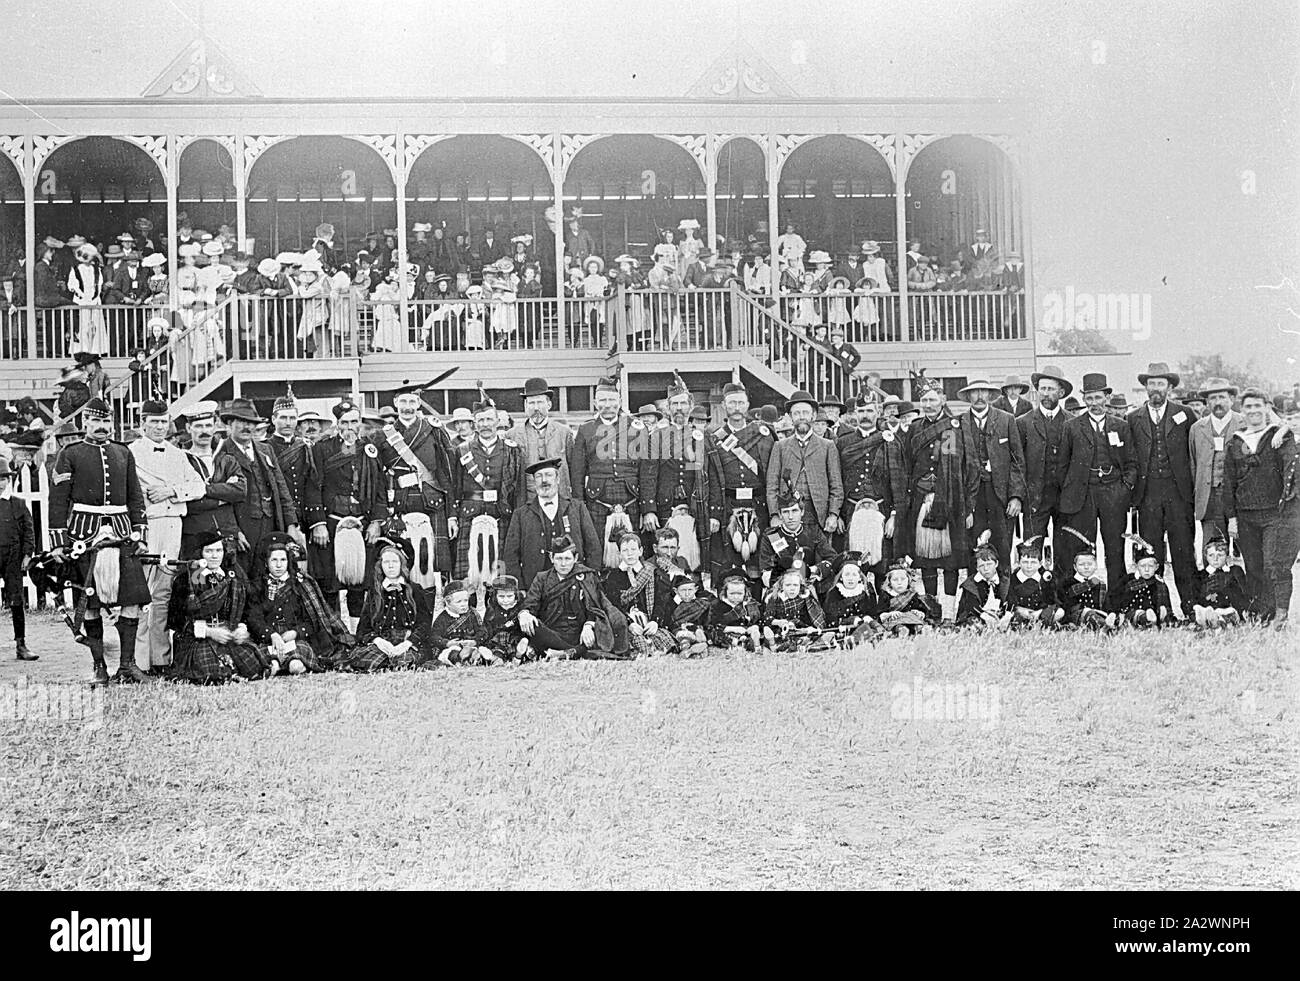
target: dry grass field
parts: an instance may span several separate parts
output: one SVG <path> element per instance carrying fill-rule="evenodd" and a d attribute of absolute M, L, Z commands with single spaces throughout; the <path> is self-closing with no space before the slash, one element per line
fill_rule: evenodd
<path fill-rule="evenodd" d="M 1297 888 L 1297 635 L 1250 629 L 1213 637 L 1181 630 L 1097 639 L 1077 635 L 939 636 L 834 654 L 548 664 L 375 676 L 322 675 L 216 688 L 161 685 L 107 690 L 97 722 L 0 721 L 0 886 L 7 888 L 643 888 Z M 31 633 L 44 658 L 29 669 L 4 656 L 0 681 L 5 691 L 88 675 L 88 657 L 51 621 L 34 617 Z"/>

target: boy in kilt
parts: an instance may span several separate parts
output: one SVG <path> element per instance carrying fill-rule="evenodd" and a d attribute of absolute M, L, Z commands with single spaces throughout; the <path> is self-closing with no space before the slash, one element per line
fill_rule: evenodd
<path fill-rule="evenodd" d="M 749 585 L 746 578 L 738 574 L 729 576 L 723 582 L 717 598 L 713 600 L 709 611 L 707 632 L 709 641 L 712 646 L 728 649 L 745 649 L 757 652 L 763 648 L 762 623 L 763 610 L 760 604 L 749 595 Z"/>
<path fill-rule="evenodd" d="M 701 596 L 698 574 L 692 573 L 672 579 L 673 597 L 671 612 L 671 626 L 681 654 L 688 657 L 704 654 L 707 650 L 707 629 L 714 596 L 706 591 Z"/>
<path fill-rule="evenodd" d="M 1023 627 L 1054 627 L 1063 618 L 1063 611 L 1058 603 L 1056 588 L 1050 573 L 1044 569 L 1043 548 L 1036 537 L 1017 545 L 1018 569 L 1011 575 L 1008 605 L 1012 612 L 1012 626 Z"/>
<path fill-rule="evenodd" d="M 471 589 L 467 583 L 457 580 L 446 585 L 444 592 L 445 608 L 434 618 L 430 632 L 430 648 L 436 654 L 437 662 L 447 666 L 458 664 L 501 663 L 501 659 L 480 644 L 483 630 L 477 612 L 470 604 Z M 434 666 L 431 660 L 425 667 Z"/>
<path fill-rule="evenodd" d="M 960 586 L 956 622 L 957 627 L 994 628 L 1004 628 L 1009 624 L 1011 615 L 1008 603 L 1010 588 L 1010 578 L 1001 576 L 999 572 L 999 560 L 997 550 L 989 544 L 981 544 L 975 548 L 976 573 L 966 577 Z"/>
<path fill-rule="evenodd" d="M 1155 575 L 1159 564 L 1153 547 L 1136 534 L 1125 535 L 1133 544 L 1133 555 L 1136 571 L 1123 582 L 1114 599 L 1117 611 L 1129 625 L 1140 629 L 1159 628 L 1170 622 L 1171 613 L 1170 596 L 1167 585 Z"/>
<path fill-rule="evenodd" d="M 514 576 L 504 575 L 495 579 L 485 595 L 485 610 L 483 620 L 483 644 L 494 656 L 503 661 L 530 660 L 536 656 L 527 638 L 519 625 L 519 615 L 522 610 L 520 603 L 521 597 L 518 580 Z"/>
<path fill-rule="evenodd" d="M 1240 624 L 1250 604 L 1248 586 L 1243 569 L 1231 564 L 1227 543 L 1222 537 L 1215 535 L 1204 544 L 1204 568 L 1197 574 L 1196 591 L 1193 607 L 1195 622 L 1199 627 L 1213 627 Z"/>
<path fill-rule="evenodd" d="M 1068 627 L 1096 629 L 1112 629 L 1116 623 L 1116 615 L 1110 608 L 1111 601 L 1107 584 L 1097 577 L 1097 562 L 1095 550 L 1092 543 L 1084 541 L 1077 548 L 1074 559 L 1074 574 L 1062 584 L 1059 590 L 1059 597 L 1064 613 L 1063 624 Z M 1066 527 L 1062 531 L 1073 532 L 1072 528 Z"/>

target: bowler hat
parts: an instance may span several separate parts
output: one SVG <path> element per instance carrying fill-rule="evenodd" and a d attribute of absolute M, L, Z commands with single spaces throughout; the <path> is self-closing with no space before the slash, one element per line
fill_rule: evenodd
<path fill-rule="evenodd" d="M 1102 392 L 1108 395 L 1112 393 L 1113 389 L 1108 384 L 1107 376 L 1102 373 L 1085 373 L 1082 380 L 1081 393 L 1086 396 L 1093 393 Z"/>
<path fill-rule="evenodd" d="M 1064 376 L 1063 372 L 1058 366 L 1046 365 L 1040 370 L 1031 374 L 1031 383 L 1035 390 L 1042 379 L 1056 380 L 1064 389 L 1063 395 L 1068 396 L 1073 390 L 1073 385 Z"/>
<path fill-rule="evenodd" d="M 803 403 L 808 405 L 815 410 L 818 406 L 818 399 L 807 391 L 800 390 L 795 392 L 785 401 L 784 408 L 788 414 L 794 405 Z"/>
<path fill-rule="evenodd" d="M 522 394 L 525 399 L 532 397 L 545 396 L 553 396 L 554 392 L 549 387 L 546 379 L 539 377 L 534 377 L 526 380 Z"/>
<path fill-rule="evenodd" d="M 1166 362 L 1154 362 L 1149 364 L 1147 371 L 1137 376 L 1139 384 L 1146 385 L 1150 378 L 1163 378 L 1167 380 L 1171 387 L 1177 387 L 1181 381 L 1178 373 L 1171 370 Z"/>
<path fill-rule="evenodd" d="M 253 423 L 259 423 L 265 421 L 259 414 L 252 400 L 245 398 L 236 398 L 231 401 L 229 405 L 221 410 L 220 417 L 221 421 L 238 420 Z"/>

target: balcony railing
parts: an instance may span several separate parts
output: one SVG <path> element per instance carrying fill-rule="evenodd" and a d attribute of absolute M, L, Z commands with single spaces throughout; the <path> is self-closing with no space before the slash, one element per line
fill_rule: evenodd
<path fill-rule="evenodd" d="M 161 316 L 171 322 L 169 308 L 161 305 L 117 305 L 100 304 L 82 306 L 70 305 L 36 309 L 35 350 L 31 352 L 24 338 L 19 356 L 55 359 L 69 359 L 75 353 L 84 351 L 114 358 L 131 358 L 137 350 L 148 347 L 148 323 L 151 318 Z"/>

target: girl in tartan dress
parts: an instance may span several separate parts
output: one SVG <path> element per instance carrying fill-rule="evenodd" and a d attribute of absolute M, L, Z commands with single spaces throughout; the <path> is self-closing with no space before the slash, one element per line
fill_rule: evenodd
<path fill-rule="evenodd" d="M 750 597 L 748 583 L 744 576 L 732 574 L 724 579 L 718 596 L 712 603 L 708 618 L 708 638 L 711 645 L 729 650 L 744 649 L 757 652 L 763 649 L 761 626 L 763 611 L 759 603 Z"/>
<path fill-rule="evenodd" d="M 168 611 L 168 627 L 174 631 L 174 654 L 173 677 L 179 680 L 212 683 L 228 681 L 237 676 L 244 679 L 258 678 L 266 673 L 269 663 L 252 639 L 244 620 L 248 584 L 242 572 L 224 546 L 220 532 L 214 530 L 198 540 L 202 557 L 182 569 L 174 580 Z"/>
<path fill-rule="evenodd" d="M 827 626 L 824 612 L 812 588 L 805 584 L 802 570 L 792 569 L 785 572 L 766 600 L 764 622 L 775 642 L 774 649 L 778 651 L 791 651 L 810 644 L 815 639 L 812 629 L 821 630 Z"/>
<path fill-rule="evenodd" d="M 828 626 L 856 629 L 864 625 L 873 625 L 878 599 L 875 589 L 865 577 L 861 567 L 861 557 L 859 553 L 851 552 L 845 555 L 842 565 L 825 597 L 824 609 Z"/>
<path fill-rule="evenodd" d="M 360 646 L 350 653 L 337 659 L 335 665 L 341 669 L 364 672 L 415 667 L 429 658 L 432 615 L 424 590 L 413 587 L 409 575 L 410 563 L 409 543 L 386 542 L 381 549 L 358 623 L 357 639 Z"/>
<path fill-rule="evenodd" d="M 260 646 L 274 676 L 282 668 L 291 674 L 322 671 L 333 662 L 337 648 L 345 652 L 356 643 L 333 608 L 327 605 L 315 579 L 298 571 L 298 551 L 287 535 L 276 534 L 269 537 L 262 568 L 252 588 L 248 605 L 247 620 L 252 637 Z"/>
<path fill-rule="evenodd" d="M 671 629 L 672 611 L 672 587 L 667 577 L 654 563 L 643 561 L 639 535 L 629 532 L 620 536 L 618 543 L 620 558 L 620 566 L 606 571 L 603 580 L 603 589 L 609 601 L 628 617 L 629 640 L 634 656 L 650 656 L 674 652 L 677 645 Z"/>

